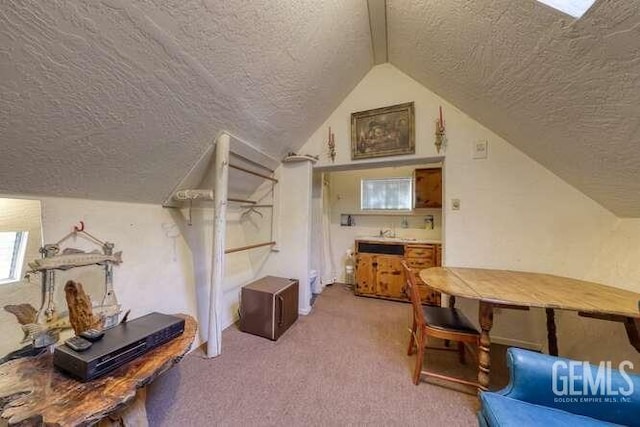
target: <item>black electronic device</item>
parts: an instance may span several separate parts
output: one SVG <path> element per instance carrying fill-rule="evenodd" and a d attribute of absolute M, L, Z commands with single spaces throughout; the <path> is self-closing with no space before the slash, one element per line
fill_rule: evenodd
<path fill-rule="evenodd" d="M 104 330 L 95 329 L 91 328 L 93 329 L 88 329 L 80 333 L 80 336 L 85 339 L 91 342 L 95 342 L 101 340 L 104 335 Z"/>
<path fill-rule="evenodd" d="M 92 342 L 88 340 L 78 336 L 73 336 L 65 341 L 65 345 L 66 345 L 73 350 L 77 352 L 82 352 L 88 349 L 92 346 Z"/>
<path fill-rule="evenodd" d="M 88 381 L 103 375 L 144 354 L 156 347 L 184 333 L 185 322 L 183 318 L 159 313 L 151 313 L 106 330 L 102 339 L 93 343 L 89 349 L 78 353 L 65 345 L 57 346 L 54 351 L 53 363 L 59 369 L 82 381 Z"/>

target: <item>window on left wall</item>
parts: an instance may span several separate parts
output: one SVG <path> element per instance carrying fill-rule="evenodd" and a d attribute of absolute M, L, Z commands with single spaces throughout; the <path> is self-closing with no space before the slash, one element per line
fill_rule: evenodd
<path fill-rule="evenodd" d="M 21 276 L 25 254 L 28 235 L 28 231 L 4 231 L 0 233 L 0 284 L 6 284 L 22 280 Z"/>

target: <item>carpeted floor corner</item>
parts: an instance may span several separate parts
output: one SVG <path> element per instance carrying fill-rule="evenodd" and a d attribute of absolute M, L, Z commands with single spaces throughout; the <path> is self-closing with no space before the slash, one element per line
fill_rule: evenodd
<path fill-rule="evenodd" d="M 358 297 L 341 284 L 326 288 L 316 300 L 311 315 L 303 316 L 276 342 L 240 332 L 235 326 L 223 331 L 223 355 L 214 359 L 205 359 L 199 351 L 192 352 L 179 364 L 149 386 L 147 407 L 150 426 L 203 425 L 247 426 L 304 425 L 476 425 L 477 400 L 475 396 L 424 382 L 417 386 L 410 381 L 415 357 L 406 355 L 409 334 L 410 304 Z M 425 360 L 430 369 L 475 379 L 476 367 L 470 356 L 468 366 L 459 365 L 455 352 L 430 351 Z M 493 385 L 505 384 L 504 348 L 497 347 L 493 352 Z"/>

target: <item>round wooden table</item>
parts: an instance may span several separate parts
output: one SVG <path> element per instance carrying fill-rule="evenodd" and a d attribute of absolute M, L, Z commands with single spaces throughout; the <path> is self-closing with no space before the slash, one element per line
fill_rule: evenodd
<path fill-rule="evenodd" d="M 490 331 L 493 325 L 493 309 L 497 307 L 507 309 L 528 310 L 531 306 L 546 309 L 549 354 L 558 355 L 554 309 L 577 311 L 581 316 L 619 322 L 624 324 L 630 342 L 640 353 L 640 294 L 596 283 L 547 274 L 504 270 L 450 267 L 437 267 L 422 270 L 419 277 L 429 286 L 440 292 L 456 297 L 479 300 L 479 322 L 481 329 L 478 380 L 481 389 L 485 390 L 489 387 L 490 373 Z"/>

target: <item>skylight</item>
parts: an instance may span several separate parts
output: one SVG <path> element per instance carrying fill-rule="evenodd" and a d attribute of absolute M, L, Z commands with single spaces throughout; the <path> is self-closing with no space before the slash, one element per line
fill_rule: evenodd
<path fill-rule="evenodd" d="M 582 17 L 586 12 L 595 2 L 595 0 L 536 0 L 573 17 L 578 19 Z"/>

